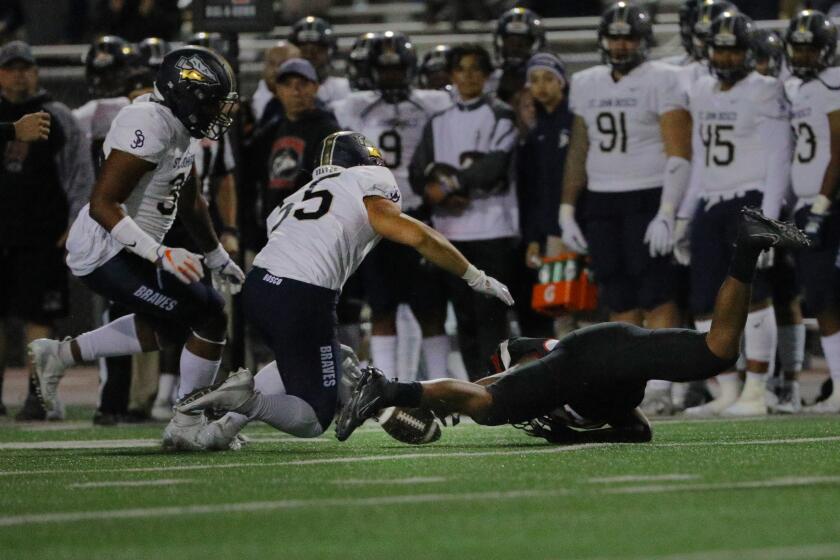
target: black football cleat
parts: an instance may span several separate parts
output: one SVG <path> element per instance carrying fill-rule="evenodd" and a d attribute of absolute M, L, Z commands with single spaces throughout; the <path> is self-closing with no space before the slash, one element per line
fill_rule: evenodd
<path fill-rule="evenodd" d="M 374 367 L 367 367 L 362 370 L 362 374 L 349 400 L 341 409 L 336 424 L 336 437 L 340 442 L 348 439 L 355 429 L 362 425 L 364 421 L 374 416 L 386 406 L 384 399 L 384 389 L 389 382 L 381 370 Z"/>
<path fill-rule="evenodd" d="M 802 249 L 810 247 L 811 243 L 805 234 L 793 224 L 782 222 L 765 217 L 758 208 L 744 207 L 741 211 L 741 217 L 738 229 L 737 243 L 740 245 L 745 244 L 756 249 L 765 250 L 774 247 L 793 249 Z"/>

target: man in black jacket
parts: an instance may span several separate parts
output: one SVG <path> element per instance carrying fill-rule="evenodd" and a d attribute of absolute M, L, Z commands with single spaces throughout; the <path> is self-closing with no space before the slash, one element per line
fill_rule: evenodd
<path fill-rule="evenodd" d="M 54 319 L 66 315 L 68 294 L 63 250 L 68 224 L 88 198 L 93 179 L 93 173 L 88 144 L 68 108 L 63 104 L 53 101 L 45 91 L 39 90 L 37 66 L 28 44 L 15 40 L 0 49 L 0 122 L 13 122 L 28 114 L 44 111 L 52 116 L 52 129 L 46 141 L 31 143 L 5 139 L 0 139 L 0 153 L 3 159 L 0 171 L 0 267 L 4 272 L 0 281 L 0 372 L 5 364 L 4 340 L 5 335 L 3 326 L 7 317 L 14 316 L 25 320 L 25 342 L 51 336 Z M 46 414 L 36 399 L 29 397 L 19 419 L 44 419 Z"/>

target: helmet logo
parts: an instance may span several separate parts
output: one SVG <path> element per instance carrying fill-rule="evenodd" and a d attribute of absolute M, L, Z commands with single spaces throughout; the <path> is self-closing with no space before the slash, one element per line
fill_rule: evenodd
<path fill-rule="evenodd" d="M 522 21 L 511 21 L 506 25 L 505 30 L 507 33 L 514 34 L 529 34 L 530 29 L 527 23 Z"/>
<path fill-rule="evenodd" d="M 615 21 L 610 23 L 608 27 L 608 36 L 626 36 L 631 35 L 632 31 L 631 25 L 625 21 Z"/>
<path fill-rule="evenodd" d="M 180 70 L 179 77 L 181 81 L 193 81 L 215 85 L 220 83 L 218 78 L 212 70 L 202 61 L 200 57 L 196 55 L 190 56 L 182 56 L 174 66 Z"/>
<path fill-rule="evenodd" d="M 114 56 L 107 52 L 100 51 L 96 53 L 96 54 L 91 64 L 96 68 L 104 68 L 110 66 L 114 63 Z"/>
<path fill-rule="evenodd" d="M 366 146 L 368 150 L 369 155 L 377 158 L 384 159 L 379 149 L 373 146 Z"/>

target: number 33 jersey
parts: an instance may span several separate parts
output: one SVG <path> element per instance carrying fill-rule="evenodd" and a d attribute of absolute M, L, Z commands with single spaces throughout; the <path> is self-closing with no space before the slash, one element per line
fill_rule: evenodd
<path fill-rule="evenodd" d="M 155 168 L 143 175 L 123 205 L 125 211 L 147 234 L 160 243 L 174 221 L 181 187 L 189 176 L 194 162 L 195 142 L 190 136 L 187 130 L 167 107 L 151 100 L 148 94 L 137 98 L 134 103 L 121 109 L 112 124 L 103 144 L 103 151 L 106 159 L 112 150 L 118 150 L 155 164 Z M 89 204 L 80 211 L 69 233 L 67 244 L 67 264 L 75 276 L 83 276 L 90 273 L 116 255 L 124 247 L 111 238 L 110 234 L 89 215 Z"/>
<path fill-rule="evenodd" d="M 705 76 L 696 82 L 689 96 L 689 101 L 693 122 L 692 146 L 695 177 L 691 181 L 698 181 L 699 193 L 745 192 L 751 190 L 763 191 L 767 181 L 767 139 L 762 139 L 762 126 L 770 121 L 787 121 L 789 109 L 782 84 L 779 80 L 753 72 L 726 91 L 721 91 L 719 81 L 714 76 Z"/>
<path fill-rule="evenodd" d="M 802 203 L 812 203 L 821 188 L 823 179 L 831 157 L 831 139 L 828 115 L 840 109 L 840 92 L 827 88 L 826 83 L 833 88 L 840 86 L 840 68 L 832 67 L 821 71 L 819 78 L 805 82 L 798 78 L 791 78 L 785 84 L 788 97 L 791 102 L 791 125 L 796 138 L 796 147 L 792 162 L 792 179 L 793 191 Z"/>
<path fill-rule="evenodd" d="M 312 181 L 285 199 L 267 218 L 268 244 L 255 256 L 254 265 L 265 269 L 274 276 L 288 278 L 337 291 L 341 290 L 347 279 L 358 267 L 366 255 L 381 239 L 370 224 L 364 198 L 371 196 L 386 198 L 401 207 L 401 195 L 393 174 L 386 167 L 370 166 L 359 166 L 346 169 L 332 166 L 323 166 L 314 170 Z"/>
<path fill-rule="evenodd" d="M 661 62 L 649 61 L 639 65 L 616 83 L 608 66 L 602 65 L 578 72 L 572 76 L 569 101 L 572 112 L 586 122 L 589 143 L 586 165 L 589 190 L 600 192 L 622 192 L 661 187 L 667 158 L 660 129 L 659 118 L 670 111 L 687 109 L 686 95 L 680 84 L 679 68 Z"/>

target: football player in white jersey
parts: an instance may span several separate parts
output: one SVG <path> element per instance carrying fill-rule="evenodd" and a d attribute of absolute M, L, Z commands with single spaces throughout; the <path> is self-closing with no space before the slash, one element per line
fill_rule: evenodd
<path fill-rule="evenodd" d="M 421 198 L 410 188 L 408 165 L 421 138 L 424 126 L 431 116 L 451 105 L 451 98 L 446 92 L 414 89 L 412 85 L 416 64 L 414 48 L 404 34 L 389 31 L 371 39 L 369 46 L 369 64 L 374 90 L 354 93 L 334 106 L 335 115 L 342 129 L 357 131 L 373 140 L 383 154 L 385 164 L 395 176 L 400 192 L 403 212 L 422 221 L 429 219 Z M 445 376 L 449 347 L 444 328 L 446 311 L 445 294 L 435 288 L 439 283 L 415 250 L 385 239 L 372 251 L 361 270 L 366 289 L 366 298 L 372 310 L 371 358 L 378 368 L 402 379 L 412 379 L 416 376 L 417 352 L 406 351 L 406 324 L 397 322 L 397 309 L 399 304 L 408 304 L 420 325 L 423 341 L 420 349 L 429 372 Z M 412 356 L 414 360 L 400 360 L 405 355 Z"/>
<path fill-rule="evenodd" d="M 220 245 L 212 227 L 206 204 L 192 175 L 195 138 L 218 138 L 230 125 L 237 98 L 234 73 L 220 55 L 204 47 L 187 47 L 170 52 L 164 59 L 155 81 L 155 93 L 140 97 L 118 113 L 104 142 L 105 159 L 88 205 L 81 210 L 69 233 L 67 263 L 73 274 L 94 291 L 135 311 L 98 329 L 64 341 L 40 339 L 29 344 L 40 394 L 47 410 L 52 409 L 61 377 L 67 367 L 94 359 L 157 350 L 163 344 L 186 341 L 181 354 L 181 394 L 211 384 L 219 366 L 227 322 L 221 294 L 201 282 L 204 265 L 232 283 L 244 282 L 244 275 Z M 176 414 L 164 432 L 164 446 L 176 448 L 196 448 L 195 438 L 204 426 L 203 415 Z M 204 252 L 204 258 L 183 249 L 165 246 L 160 243 L 175 219 L 176 210 Z"/>
<path fill-rule="evenodd" d="M 506 286 L 472 266 L 440 233 L 401 212 L 401 193 L 394 176 L 386 166 L 380 151 L 358 132 L 342 131 L 329 135 L 323 142 L 313 181 L 285 199 L 267 218 L 268 243 L 254 260 L 254 267 L 246 278 L 243 295 L 246 317 L 261 332 L 277 360 L 254 376 L 243 368 L 212 389 L 196 391 L 175 406 L 184 414 L 209 407 L 231 411 L 222 419 L 216 447 L 222 447 L 250 420 L 259 419 L 282 431 L 300 437 L 315 437 L 322 434 L 335 417 L 337 394 L 342 374 L 336 330 L 335 305 L 343 285 L 369 252 L 383 238 L 415 248 L 425 259 L 464 279 L 472 289 L 510 304 L 514 303 Z"/>
<path fill-rule="evenodd" d="M 798 267 L 804 282 L 807 306 L 818 320 L 822 346 L 833 384 L 834 390 L 828 399 L 805 410 L 811 412 L 840 413 L 840 286 L 834 266 L 840 244 L 840 214 L 835 195 L 840 176 L 840 68 L 834 67 L 837 29 L 828 17 L 818 11 L 804 10 L 792 19 L 786 34 L 788 63 L 794 75 L 785 84 L 791 104 L 791 125 L 796 136 L 796 144 L 792 164 L 792 184 L 796 200 L 796 221 L 804 227 L 812 242 L 812 249 L 803 250 L 798 256 Z"/>
<path fill-rule="evenodd" d="M 611 313 L 611 320 L 657 328 L 678 327 L 679 313 L 674 298 L 675 270 L 671 260 L 675 214 L 687 188 L 691 170 L 690 121 L 685 94 L 679 84 L 678 70 L 671 65 L 646 59 L 653 32 L 650 17 L 643 8 L 620 1 L 604 13 L 599 29 L 599 41 L 605 64 L 576 73 L 571 79 L 570 108 L 575 115 L 565 171 L 560 218 L 563 242 L 571 251 L 590 253 L 601 296 Z M 586 188 L 586 235 L 576 221 L 576 203 Z M 670 396 L 670 384 L 664 383 L 654 388 Z"/>
<path fill-rule="evenodd" d="M 300 49 L 302 58 L 308 60 L 316 69 L 320 82 L 318 92 L 318 98 L 329 110 L 336 101 L 347 96 L 351 91 L 348 79 L 343 77 L 327 75 L 336 49 L 336 38 L 329 23 L 321 18 L 308 16 L 296 22 L 291 29 L 288 40 Z"/>
<path fill-rule="evenodd" d="M 779 217 L 783 195 L 789 182 L 791 142 L 788 124 L 788 108 L 781 82 L 753 71 L 754 61 L 751 42 L 754 25 L 746 15 L 726 11 L 712 23 L 707 45 L 709 63 L 714 75 L 701 78 L 692 88 L 689 99 L 693 120 L 694 165 L 690 192 L 680 211 L 680 217 L 690 218 L 691 288 L 690 302 L 698 331 L 708 331 L 712 308 L 719 283 L 726 274 L 735 232 L 730 224 L 744 206 L 760 206 L 767 217 Z M 760 272 L 753 286 L 753 303 L 745 332 L 747 381 L 739 398 L 737 373 L 729 373 L 718 376 L 722 394 L 712 402 L 688 409 L 686 413 L 698 415 L 720 414 L 735 415 L 766 414 L 765 379 L 775 357 L 777 330 L 766 276 Z"/>

